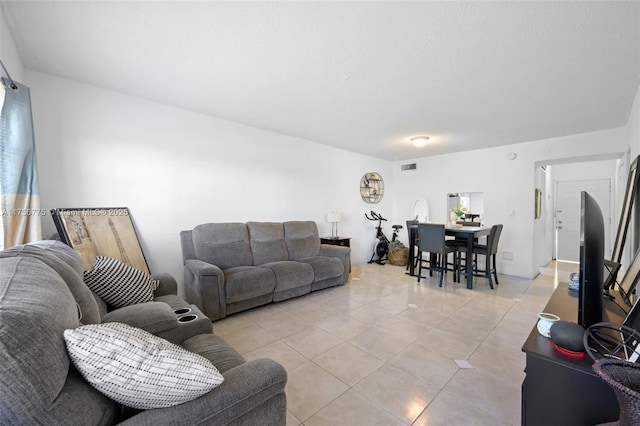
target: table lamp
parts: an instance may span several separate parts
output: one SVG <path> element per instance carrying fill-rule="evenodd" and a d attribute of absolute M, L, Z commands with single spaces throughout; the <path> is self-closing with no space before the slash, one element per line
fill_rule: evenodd
<path fill-rule="evenodd" d="M 334 238 L 338 238 L 338 223 L 342 221 L 342 214 L 337 212 L 330 212 L 326 214 L 326 221 L 332 223 L 332 233 L 331 237 Z"/>

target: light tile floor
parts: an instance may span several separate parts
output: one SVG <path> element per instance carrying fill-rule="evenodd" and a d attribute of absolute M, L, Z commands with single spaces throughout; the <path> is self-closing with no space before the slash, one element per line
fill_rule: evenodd
<path fill-rule="evenodd" d="M 266 357 L 280 362 L 288 372 L 287 397 L 287 426 L 348 425 L 520 425 L 521 384 L 524 377 L 525 357 L 521 348 L 559 280 L 567 282 L 569 272 L 575 272 L 578 265 L 553 262 L 532 280 L 499 275 L 500 285 L 491 291 L 485 278 L 475 278 L 473 291 L 452 281 L 450 273 L 442 289 L 438 287 L 437 274 L 419 283 L 401 267 L 375 264 L 354 265 L 348 284 L 232 315 L 213 324 L 213 329 L 248 359 Z M 466 360 L 472 368 L 461 368 L 460 360 Z"/>

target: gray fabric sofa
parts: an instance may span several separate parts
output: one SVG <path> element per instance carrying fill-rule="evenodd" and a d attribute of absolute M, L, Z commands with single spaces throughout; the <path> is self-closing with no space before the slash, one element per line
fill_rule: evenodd
<path fill-rule="evenodd" d="M 262 305 L 303 295 L 313 291 L 344 284 L 348 281 L 350 270 L 350 248 L 321 244 L 316 223 L 312 221 L 291 221 L 285 222 L 209 223 L 196 226 L 193 230 L 182 231 L 180 235 L 185 273 L 184 278 L 185 299 L 197 306 L 213 321 L 223 318 L 228 315 Z"/>
<path fill-rule="evenodd" d="M 189 305 L 176 295 L 176 283 L 170 276 L 164 275 L 153 302 L 129 306 L 108 312 L 103 302 L 85 286 L 82 280 L 83 267 L 80 258 L 74 250 L 60 242 L 45 241 L 16 247 L 0 252 L 0 409 L 0 425 L 110 425 L 119 423 L 137 425 L 246 425 L 250 424 L 283 425 L 286 418 L 286 400 L 284 389 L 288 377 L 282 366 L 270 359 L 260 359 L 247 362 L 220 337 L 212 333 L 211 322 L 193 305 Z M 146 330 L 205 357 L 212 362 L 224 377 L 223 383 L 201 397 L 172 407 L 141 411 L 123 407 L 96 390 L 86 382 L 70 361 L 63 337 L 64 331 L 85 324 L 111 321 L 123 322 Z M 180 308 L 190 308 L 203 320 L 181 323 L 174 311 Z"/>

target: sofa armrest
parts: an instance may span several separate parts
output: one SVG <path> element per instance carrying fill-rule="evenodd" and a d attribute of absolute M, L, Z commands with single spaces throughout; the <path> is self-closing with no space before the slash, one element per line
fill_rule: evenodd
<path fill-rule="evenodd" d="M 169 304 L 159 301 L 155 301 L 124 307 L 111 311 L 102 318 L 102 322 L 121 322 L 144 330 L 150 333 L 167 340 L 175 344 L 182 345 L 184 341 L 197 335 L 212 333 L 211 322 L 200 313 L 195 306 L 191 307 L 197 311 L 193 311 L 199 318 L 191 322 L 180 322 L 177 315 L 174 310 Z"/>
<path fill-rule="evenodd" d="M 321 256 L 336 257 L 344 260 L 346 256 L 350 254 L 351 249 L 348 247 L 334 245 L 326 244 L 321 244 L 320 251 L 319 255 Z"/>
<path fill-rule="evenodd" d="M 351 270 L 351 264 L 350 255 L 351 249 L 347 247 L 325 244 L 321 244 L 320 253 L 318 253 L 322 256 L 335 257 L 341 259 L 343 263 L 344 269 L 343 279 L 342 283 L 344 284 L 348 281 Z"/>
<path fill-rule="evenodd" d="M 181 425 L 204 424 L 230 424 L 239 419 L 242 424 L 281 425 L 286 424 L 286 397 L 284 391 L 287 380 L 287 373 L 281 365 L 271 359 L 257 359 L 242 364 L 223 373 L 225 379 L 223 383 L 208 393 L 194 400 L 172 407 L 143 411 L 120 424 L 125 425 L 155 425 L 162 424 Z"/>
<path fill-rule="evenodd" d="M 184 262 L 184 287 L 185 299 L 190 303 L 195 305 L 208 317 L 213 321 L 226 317 L 226 312 L 225 279 L 223 271 L 217 266 L 200 260 L 193 259 L 189 259 Z"/>
<path fill-rule="evenodd" d="M 151 274 L 152 279 L 157 279 L 160 283 L 154 294 L 155 297 L 172 294 L 177 296 L 178 292 L 178 287 L 177 283 L 175 279 L 171 274 L 167 273 L 157 273 L 155 274 Z"/>
<path fill-rule="evenodd" d="M 165 303 L 159 302 L 147 302 L 116 309 L 103 316 L 102 322 L 118 322 L 127 324 L 134 327 L 140 328 L 153 334 L 157 334 L 164 331 L 177 327 L 179 324 L 176 316 L 172 308 Z"/>

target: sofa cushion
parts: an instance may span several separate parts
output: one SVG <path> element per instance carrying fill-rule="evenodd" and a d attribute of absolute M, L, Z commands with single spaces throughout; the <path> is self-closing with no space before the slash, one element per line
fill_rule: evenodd
<path fill-rule="evenodd" d="M 271 269 L 274 273 L 276 277 L 276 284 L 275 291 L 281 291 L 297 287 L 309 285 L 314 281 L 314 268 L 309 264 L 304 262 L 292 261 L 282 261 L 280 262 L 272 262 L 261 265 L 261 267 Z"/>
<path fill-rule="evenodd" d="M 29 257 L 38 259 L 53 269 L 62 278 L 73 295 L 74 298 L 79 307 L 80 317 L 80 321 L 84 324 L 92 324 L 101 322 L 101 317 L 96 299 L 89 288 L 83 280 L 81 271 L 79 274 L 75 268 L 74 264 L 78 263 L 82 268 L 82 265 L 79 257 L 72 248 L 58 241 L 52 241 L 49 245 L 47 240 L 41 242 L 15 246 L 7 249 L 0 252 L 0 257 Z"/>
<path fill-rule="evenodd" d="M 232 347 L 228 345 L 226 341 L 218 335 L 212 334 L 200 334 L 188 339 L 184 341 L 183 346 L 185 349 L 198 354 L 208 359 L 222 373 L 223 373 L 244 363 L 245 359 Z"/>
<path fill-rule="evenodd" d="M 206 393 L 223 382 L 224 378 L 213 365 L 205 358 L 140 329 L 121 323 L 107 323 L 85 326 L 64 331 L 64 336 L 71 359 L 85 379 L 101 392 L 126 406 L 139 409 L 150 409 L 174 406 L 196 398 Z"/>
<path fill-rule="evenodd" d="M 210 223 L 198 225 L 193 229 L 192 234 L 195 254 L 198 259 L 217 266 L 224 270 L 225 269 L 240 266 L 248 266 L 253 265 L 253 259 L 250 246 L 248 230 L 245 224 L 241 223 Z"/>
<path fill-rule="evenodd" d="M 31 423 L 50 424 L 54 423 L 48 410 L 61 393 L 65 384 L 69 370 L 70 363 L 62 336 L 65 329 L 77 327 L 79 323 L 76 303 L 67 285 L 55 271 L 41 261 L 33 258 L 15 257 L 0 259 L 0 364 L 2 368 L 2 378 L 0 382 L 0 412 L 6 421 L 5 413 L 22 413 L 25 417 L 20 422 L 30 423 L 27 418 L 40 420 Z"/>
<path fill-rule="evenodd" d="M 270 269 L 252 266 L 240 266 L 224 270 L 226 303 L 229 304 L 239 302 L 271 293 L 275 290 L 276 280 L 274 272 Z"/>
<path fill-rule="evenodd" d="M 282 223 L 264 222 L 247 222 L 247 226 L 249 234 L 251 249 L 253 257 L 253 264 L 257 266 L 262 265 L 269 262 L 284 261 L 288 260 L 288 255 L 284 237 L 284 228 Z"/>
<path fill-rule="evenodd" d="M 296 260 L 312 256 L 318 256 L 321 244 L 316 223 L 312 221 L 292 221 L 290 222 L 284 222 L 285 241 L 290 260 Z"/>
<path fill-rule="evenodd" d="M 103 256 L 97 256 L 94 264 L 92 268 L 84 273 L 84 280 L 87 286 L 113 307 L 119 308 L 131 305 L 148 302 L 152 301 L 154 292 L 158 284 L 158 280 L 153 280 L 149 274 L 125 264 L 115 259 Z"/>
<path fill-rule="evenodd" d="M 314 256 L 310 257 L 299 259 L 300 262 L 308 263 L 313 267 L 314 273 L 314 282 L 318 282 L 327 279 L 338 277 L 344 275 L 344 264 L 340 259 L 320 256 Z"/>

